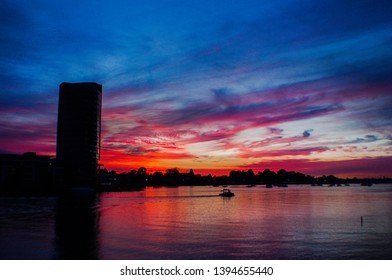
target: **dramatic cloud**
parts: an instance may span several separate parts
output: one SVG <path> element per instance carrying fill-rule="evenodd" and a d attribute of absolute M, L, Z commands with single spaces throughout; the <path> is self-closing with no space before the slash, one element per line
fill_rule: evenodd
<path fill-rule="evenodd" d="M 332 174 L 343 177 L 348 176 L 353 176 L 350 174 L 357 174 L 358 177 L 370 176 L 375 177 L 381 177 L 385 174 L 391 174 L 392 170 L 390 163 L 392 161 L 392 157 L 391 156 L 385 157 L 362 159 L 335 161 L 313 161 L 305 159 L 279 161 L 267 161 L 248 165 L 240 166 L 245 169 L 250 168 L 254 170 L 261 170 L 268 169 L 276 171 L 280 169 L 285 169 L 291 172 L 291 170 L 301 172 L 315 176 L 328 175 Z"/>
<path fill-rule="evenodd" d="M 378 140 L 379 140 L 377 136 L 373 135 L 367 135 L 363 138 L 357 138 L 357 139 L 350 142 L 349 142 L 350 144 L 365 143 L 374 142 Z"/>
<path fill-rule="evenodd" d="M 268 150 L 264 151 L 254 152 L 244 155 L 247 158 L 255 158 L 272 157 L 293 156 L 304 156 L 309 155 L 313 153 L 321 153 L 329 150 L 329 148 L 325 147 L 310 147 L 312 148 L 291 149 Z"/>
<path fill-rule="evenodd" d="M 313 131 L 313 129 L 308 129 L 310 130 L 305 130 L 303 133 L 303 137 L 310 137 L 310 136 Z"/>
<path fill-rule="evenodd" d="M 392 46 L 392 5 L 387 1 L 282 1 L 247 0 L 243 1 L 140 1 L 87 2 L 72 0 L 65 3 L 46 0 L 4 0 L 0 8 L 0 38 L 2 45 L 0 68 L 0 151 L 6 153 L 19 153 L 27 151 L 55 154 L 58 87 L 61 82 L 95 81 L 104 85 L 101 157 L 105 167 L 125 170 L 143 165 L 157 170 L 172 167 L 192 167 L 196 170 L 229 170 L 265 160 L 279 164 L 292 160 L 304 166 L 311 166 L 307 162 L 335 162 L 352 166 L 351 160 L 367 162 L 371 159 L 391 156 L 392 114 L 391 106 Z M 352 168 L 353 175 L 366 173 L 362 170 Z M 384 167 L 385 176 L 392 176 Z"/>

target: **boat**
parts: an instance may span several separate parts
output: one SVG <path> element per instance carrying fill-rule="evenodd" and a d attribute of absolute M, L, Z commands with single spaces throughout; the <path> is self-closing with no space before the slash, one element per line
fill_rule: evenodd
<path fill-rule="evenodd" d="M 248 185 L 245 187 L 250 188 L 255 187 L 255 185 Z"/>
<path fill-rule="evenodd" d="M 266 188 L 272 188 L 273 187 L 272 184 L 266 184 Z"/>
<path fill-rule="evenodd" d="M 219 196 L 226 197 L 233 197 L 234 195 L 233 191 L 232 193 L 230 189 L 224 188 L 226 189 L 223 189 L 221 193 L 220 192 Z"/>
<path fill-rule="evenodd" d="M 361 186 L 366 186 L 370 187 L 374 184 L 370 183 L 362 183 Z"/>

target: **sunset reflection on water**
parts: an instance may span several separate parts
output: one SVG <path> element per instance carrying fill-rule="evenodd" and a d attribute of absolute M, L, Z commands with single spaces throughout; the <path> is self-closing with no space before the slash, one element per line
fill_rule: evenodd
<path fill-rule="evenodd" d="M 251 188 L 240 186 L 229 186 L 236 196 L 229 198 L 219 197 L 221 188 L 209 186 L 181 187 L 150 187 L 138 192 L 116 192 L 96 194 L 78 193 L 71 197 L 26 198 L 16 197 L 0 198 L 0 259 L 392 259 L 392 185 L 333 187 L 290 186 L 286 188 L 267 189 L 261 185 Z"/>
<path fill-rule="evenodd" d="M 148 188 L 144 191 L 132 193 L 107 193 L 102 195 L 102 208 L 107 210 L 101 212 L 101 238 L 104 258 L 125 259 L 246 259 L 271 259 L 378 258 L 391 256 L 391 250 L 381 247 L 392 243 L 388 236 L 392 231 L 392 193 L 387 191 L 375 192 L 359 187 L 336 188 L 306 187 L 297 186 L 286 188 L 266 189 L 261 186 L 249 189 L 242 186 L 235 186 L 231 188 L 237 195 L 232 198 L 224 198 L 217 196 L 220 189 L 209 187 Z M 365 221 L 361 226 L 360 219 L 362 215 Z"/>

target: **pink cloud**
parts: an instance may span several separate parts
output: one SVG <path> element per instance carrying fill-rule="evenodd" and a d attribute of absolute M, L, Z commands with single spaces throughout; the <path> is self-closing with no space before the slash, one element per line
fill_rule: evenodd
<path fill-rule="evenodd" d="M 247 153 L 240 154 L 242 158 L 250 158 L 248 157 L 255 158 L 272 157 L 293 156 L 306 156 L 315 153 L 321 153 L 329 150 L 329 148 L 327 147 L 311 147 L 309 148 L 287 149 L 272 150 L 260 151 L 250 151 Z"/>
<path fill-rule="evenodd" d="M 384 177 L 382 176 L 392 177 L 392 159 L 391 155 L 386 157 L 382 157 L 335 161 L 313 161 L 306 159 L 296 159 L 272 161 L 265 161 L 247 165 L 241 166 L 241 168 L 250 168 L 256 170 L 260 170 L 269 169 L 277 171 L 277 170 L 282 169 L 291 170 L 314 176 L 328 175 L 332 174 L 337 176 L 346 177 Z"/>

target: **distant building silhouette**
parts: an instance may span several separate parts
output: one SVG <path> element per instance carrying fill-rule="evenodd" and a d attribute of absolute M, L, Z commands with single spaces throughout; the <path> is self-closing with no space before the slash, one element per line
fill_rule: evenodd
<path fill-rule="evenodd" d="M 53 168 L 53 159 L 47 155 L 38 155 L 34 152 L 28 152 L 23 154 L 0 154 L 0 193 L 19 194 L 24 194 L 46 192 L 51 191 L 54 179 Z"/>
<path fill-rule="evenodd" d="M 63 183 L 67 185 L 77 186 L 78 185 L 95 185 L 97 181 L 98 162 L 100 158 L 101 111 L 102 89 L 102 85 L 95 83 L 86 82 L 84 83 L 63 83 L 60 85 L 59 98 L 57 136 L 57 164 L 63 168 Z"/>

